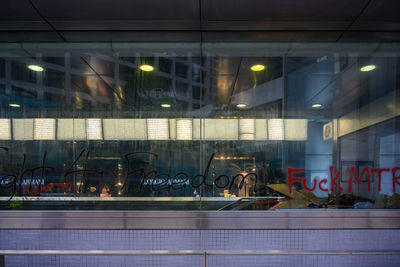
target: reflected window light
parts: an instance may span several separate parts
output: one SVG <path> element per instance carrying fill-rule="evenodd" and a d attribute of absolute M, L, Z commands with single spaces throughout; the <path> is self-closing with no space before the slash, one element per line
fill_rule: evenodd
<path fill-rule="evenodd" d="M 239 122 L 239 139 L 242 140 L 254 140 L 255 138 L 255 120 L 253 119 L 240 119 Z"/>
<path fill-rule="evenodd" d="M 178 119 L 176 123 L 177 131 L 177 140 L 192 140 L 192 120 L 190 119 Z"/>
<path fill-rule="evenodd" d="M 285 132 L 284 130 L 285 136 L 285 140 L 294 141 L 303 141 L 307 140 L 307 124 L 308 124 L 306 119 L 286 119 L 284 120 L 284 124 Z"/>
<path fill-rule="evenodd" d="M 151 140 L 168 140 L 169 138 L 169 128 L 168 119 L 147 119 L 147 127 L 148 139 Z"/>
<path fill-rule="evenodd" d="M 284 140 L 284 128 L 283 119 L 269 119 L 268 122 L 268 139 L 271 140 Z"/>
<path fill-rule="evenodd" d="M 34 140 L 55 140 L 55 119 L 44 118 L 42 119 L 34 119 Z"/>
<path fill-rule="evenodd" d="M 12 120 L 13 134 L 13 139 L 16 140 L 33 140 L 33 119 L 14 119 Z"/>
<path fill-rule="evenodd" d="M 101 140 L 102 138 L 102 126 L 101 119 L 86 119 L 86 129 L 87 139 L 90 140 Z"/>
<path fill-rule="evenodd" d="M 0 119 L 0 140 L 10 140 L 11 138 L 11 134 L 10 119 Z"/>

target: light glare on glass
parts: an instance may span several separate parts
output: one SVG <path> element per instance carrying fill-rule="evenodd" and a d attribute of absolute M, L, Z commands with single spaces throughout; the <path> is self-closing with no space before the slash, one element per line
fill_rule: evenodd
<path fill-rule="evenodd" d="M 43 67 L 36 65 L 28 65 L 28 68 L 33 71 L 42 72 L 44 70 Z"/>
<path fill-rule="evenodd" d="M 261 71 L 265 69 L 265 66 L 264 65 L 256 64 L 258 65 L 253 65 L 251 68 L 252 71 Z"/>
<path fill-rule="evenodd" d="M 22 106 L 18 104 L 9 104 L 10 107 L 14 107 L 18 108 Z"/>
<path fill-rule="evenodd" d="M 362 67 L 361 66 L 360 71 L 365 72 L 371 71 L 375 69 L 377 67 L 374 65 L 367 65 Z"/>
<path fill-rule="evenodd" d="M 154 67 L 150 65 L 141 65 L 140 68 L 142 71 L 147 71 L 147 72 L 155 70 L 154 69 Z"/>
<path fill-rule="evenodd" d="M 322 104 L 316 103 L 317 104 L 313 104 L 312 107 L 313 108 L 318 108 L 322 107 Z"/>
<path fill-rule="evenodd" d="M 165 108 L 169 108 L 172 106 L 169 104 L 161 104 L 161 107 Z"/>

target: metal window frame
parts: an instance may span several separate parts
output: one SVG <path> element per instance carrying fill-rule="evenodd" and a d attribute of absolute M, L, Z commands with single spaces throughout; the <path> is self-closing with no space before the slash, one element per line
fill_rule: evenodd
<path fill-rule="evenodd" d="M 108 229 L 112 230 L 125 229 L 174 229 L 179 230 L 196 229 L 200 230 L 249 229 L 265 230 L 270 229 L 345 229 L 400 229 L 400 210 L 288 210 L 266 211 L 134 211 L 130 210 L 122 211 L 89 211 L 85 210 L 77 211 L 35 211 L 25 210 L 23 211 L 0 211 L 0 229 Z"/>

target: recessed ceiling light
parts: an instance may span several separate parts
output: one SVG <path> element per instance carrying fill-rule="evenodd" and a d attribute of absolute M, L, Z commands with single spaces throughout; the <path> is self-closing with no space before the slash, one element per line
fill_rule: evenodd
<path fill-rule="evenodd" d="M 172 106 L 169 104 L 161 104 L 161 107 L 165 108 L 169 108 Z"/>
<path fill-rule="evenodd" d="M 322 106 L 322 104 L 316 103 L 317 104 L 313 104 L 312 107 L 313 108 L 321 108 Z"/>
<path fill-rule="evenodd" d="M 261 71 L 265 69 L 265 66 L 263 65 L 257 64 L 259 65 L 253 65 L 251 68 L 252 71 Z"/>
<path fill-rule="evenodd" d="M 248 106 L 247 105 L 242 103 L 241 104 L 237 104 L 236 107 L 240 108 L 244 108 Z"/>
<path fill-rule="evenodd" d="M 33 71 L 42 72 L 44 70 L 43 67 L 36 65 L 28 65 L 28 68 Z"/>
<path fill-rule="evenodd" d="M 146 71 L 149 72 L 154 70 L 154 67 L 150 65 L 141 65 L 140 68 L 142 71 Z"/>
<path fill-rule="evenodd" d="M 365 72 L 371 71 L 375 69 L 377 67 L 374 65 L 367 65 L 362 67 L 361 66 L 360 71 Z"/>
<path fill-rule="evenodd" d="M 18 108 L 22 106 L 18 104 L 9 104 L 10 107 L 14 107 Z"/>

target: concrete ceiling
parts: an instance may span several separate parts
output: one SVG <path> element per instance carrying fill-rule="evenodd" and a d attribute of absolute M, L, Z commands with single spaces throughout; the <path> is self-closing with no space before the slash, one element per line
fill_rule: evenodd
<path fill-rule="evenodd" d="M 189 40 L 199 38 L 199 32 L 203 32 L 202 40 L 217 41 L 223 40 L 232 41 L 250 40 L 261 41 L 352 41 L 364 40 L 369 41 L 400 41 L 400 17 L 397 13 L 400 7 L 400 1 L 396 0 L 220 0 L 82 0 L 55 1 L 51 0 L 2 0 L 0 12 L 0 41 L 26 41 L 39 40 L 60 41 L 52 26 L 63 34 L 68 41 L 114 41 L 161 40 Z M 99 31 L 104 32 L 100 36 Z"/>

